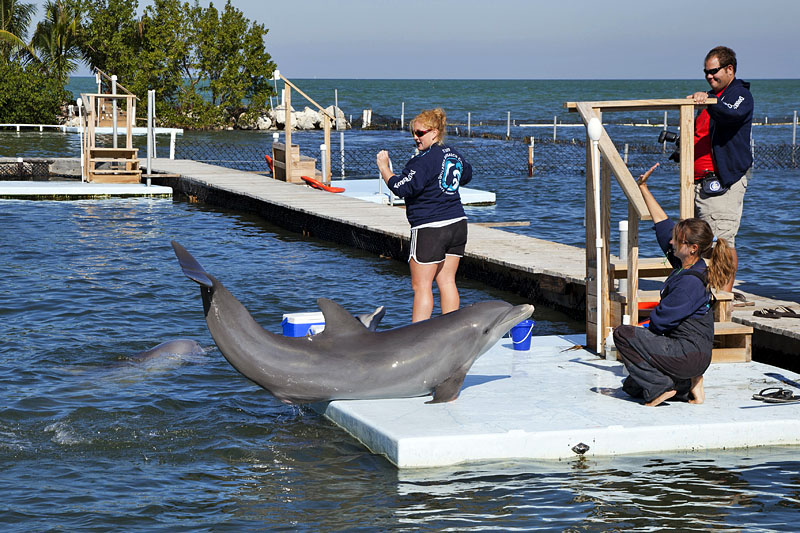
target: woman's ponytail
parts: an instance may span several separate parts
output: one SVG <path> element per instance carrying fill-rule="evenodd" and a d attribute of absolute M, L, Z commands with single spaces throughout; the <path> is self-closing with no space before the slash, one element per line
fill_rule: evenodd
<path fill-rule="evenodd" d="M 718 238 L 711 251 L 710 263 L 708 267 L 708 273 L 709 285 L 715 289 L 719 289 L 727 284 L 735 274 L 736 270 L 733 255 L 733 250 L 724 238 Z"/>

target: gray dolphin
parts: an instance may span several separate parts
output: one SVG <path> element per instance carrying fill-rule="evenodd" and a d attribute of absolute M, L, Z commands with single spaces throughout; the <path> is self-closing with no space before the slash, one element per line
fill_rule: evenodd
<path fill-rule="evenodd" d="M 128 358 L 132 361 L 139 362 L 143 362 L 164 356 L 172 356 L 181 357 L 205 354 L 206 350 L 195 341 L 190 339 L 174 339 L 172 340 L 163 342 L 147 350 L 136 353 Z"/>
<path fill-rule="evenodd" d="M 344 399 L 374 399 L 424 396 L 433 392 L 432 404 L 457 399 L 466 374 L 476 359 L 494 345 L 511 327 L 532 314 L 534 307 L 528 304 L 515 306 L 503 301 L 481 302 L 432 319 L 385 331 L 371 331 L 360 321 L 332 300 L 320 298 L 317 302 L 325 318 L 326 327 L 320 334 L 304 337 L 287 337 L 267 332 L 255 321 L 247 310 L 217 279 L 212 276 L 179 244 L 173 241 L 172 245 L 185 275 L 200 285 L 206 321 L 213 339 L 228 362 L 243 375 L 267 390 L 284 403 L 302 403 Z"/>

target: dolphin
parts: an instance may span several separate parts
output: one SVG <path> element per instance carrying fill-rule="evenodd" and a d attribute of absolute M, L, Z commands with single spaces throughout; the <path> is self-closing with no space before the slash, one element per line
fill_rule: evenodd
<path fill-rule="evenodd" d="M 332 300 L 320 298 L 316 301 L 325 318 L 326 329 L 315 335 L 304 337 L 287 337 L 266 331 L 254 320 L 246 308 L 215 278 L 206 272 L 190 253 L 177 242 L 171 242 L 184 274 L 200 286 L 206 322 L 217 347 L 235 369 L 285 403 L 294 404 L 346 399 L 379 399 L 414 397 L 434 394 L 430 403 L 448 402 L 457 399 L 466 374 L 476 359 L 491 348 L 513 326 L 531 315 L 534 309 L 529 303 L 515 306 L 503 301 L 481 302 L 435 318 L 384 331 L 372 331 L 361 321 Z"/>
<path fill-rule="evenodd" d="M 182 358 L 205 354 L 206 350 L 193 340 L 180 338 L 163 342 L 147 350 L 136 353 L 128 358 L 132 361 L 137 362 L 146 362 L 161 357 L 169 357 Z"/>

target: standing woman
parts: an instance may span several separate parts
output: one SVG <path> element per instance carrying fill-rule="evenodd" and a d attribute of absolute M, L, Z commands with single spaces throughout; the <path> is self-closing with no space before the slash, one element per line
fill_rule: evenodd
<path fill-rule="evenodd" d="M 714 333 L 714 322 L 710 288 L 722 288 L 735 268 L 732 250 L 723 238 L 716 240 L 708 223 L 698 218 L 686 219 L 676 223 L 669 219 L 648 188 L 646 182 L 658 163 L 636 180 L 652 218 L 658 242 L 674 269 L 663 284 L 660 303 L 651 311 L 649 328 L 624 325 L 614 329 L 613 338 L 622 360 L 630 374 L 623 383 L 623 390 L 632 396 L 643 398 L 648 406 L 655 406 L 671 398 L 699 404 L 704 402 L 703 374 L 711 362 Z M 711 259 L 711 265 L 707 267 L 703 257 Z"/>
<path fill-rule="evenodd" d="M 412 315 L 412 323 L 430 318 L 433 308 L 432 284 L 435 278 L 439 290 L 442 315 L 457 310 L 461 304 L 455 280 L 456 272 L 467 241 L 467 221 L 458 190 L 459 186 L 467 184 L 472 179 L 472 167 L 453 149 L 443 144 L 447 118 L 443 109 L 423 110 L 409 125 L 418 153 L 407 164 L 399 176 L 391 172 L 388 152 L 384 150 L 377 153 L 377 164 L 382 177 L 392 192 L 405 200 L 407 218 L 411 226 L 411 244 L 409 261 L 414 297 Z"/>

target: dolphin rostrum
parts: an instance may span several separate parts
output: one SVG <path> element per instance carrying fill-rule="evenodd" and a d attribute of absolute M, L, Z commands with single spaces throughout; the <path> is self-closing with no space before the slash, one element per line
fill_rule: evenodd
<path fill-rule="evenodd" d="M 435 318 L 386 331 L 371 331 L 364 323 L 331 300 L 324 298 L 316 300 L 325 318 L 325 328 L 320 334 L 304 337 L 287 337 L 266 331 L 252 317 L 245 307 L 215 278 L 211 275 L 179 244 L 173 240 L 172 244 L 184 274 L 200 285 L 207 325 L 214 340 L 223 355 L 235 369 L 285 403 L 303 403 L 344 399 L 379 399 L 423 396 L 433 392 L 432 404 L 457 399 L 466 374 L 476 359 L 491 348 L 511 327 L 532 314 L 534 307 L 528 304 L 514 306 L 502 301 L 481 302 Z"/>

